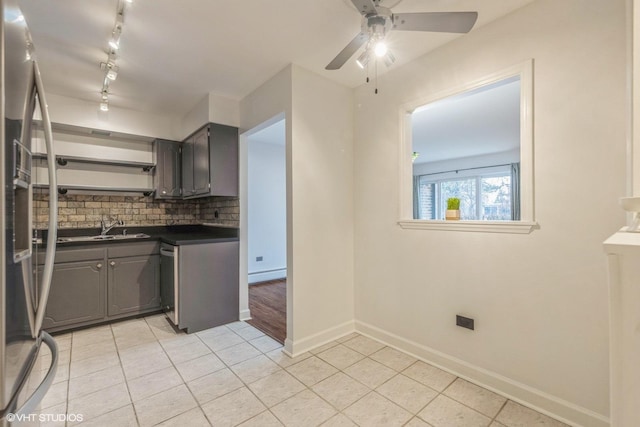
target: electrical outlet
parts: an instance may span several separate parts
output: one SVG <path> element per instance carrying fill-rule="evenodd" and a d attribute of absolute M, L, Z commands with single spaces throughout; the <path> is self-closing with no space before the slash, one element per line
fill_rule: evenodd
<path fill-rule="evenodd" d="M 256 261 L 258 262 L 263 261 L 263 256 L 258 256 L 257 258 L 256 256 Z"/>
<path fill-rule="evenodd" d="M 464 316 L 456 315 L 456 325 L 465 328 L 472 330 L 474 330 L 474 319 L 465 317 Z"/>

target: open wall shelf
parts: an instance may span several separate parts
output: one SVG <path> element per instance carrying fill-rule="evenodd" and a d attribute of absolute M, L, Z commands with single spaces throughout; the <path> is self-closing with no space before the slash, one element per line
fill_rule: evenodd
<path fill-rule="evenodd" d="M 92 164 L 115 166 L 120 166 L 137 168 L 141 168 L 145 172 L 151 172 L 156 165 L 152 163 L 118 160 L 101 159 L 93 158 L 72 156 L 60 155 L 56 155 L 56 161 L 58 165 L 63 167 L 68 165 L 69 163 Z M 33 153 L 33 159 L 44 159 L 48 156 L 43 153 Z"/>
<path fill-rule="evenodd" d="M 126 193 L 142 193 L 143 196 L 149 196 L 154 193 L 154 189 L 150 188 L 138 188 L 116 187 L 85 185 L 58 185 L 57 192 L 62 195 L 69 193 L 78 193 L 91 194 L 97 192 L 101 192 L 121 194 Z M 49 188 L 48 184 L 34 184 L 34 188 L 47 189 Z"/>

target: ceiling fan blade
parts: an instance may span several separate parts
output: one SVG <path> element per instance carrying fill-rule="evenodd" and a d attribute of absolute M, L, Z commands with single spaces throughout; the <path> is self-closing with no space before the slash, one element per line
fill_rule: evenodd
<path fill-rule="evenodd" d="M 410 31 L 447 32 L 451 33 L 466 33 L 470 31 L 474 25 L 478 16 L 477 12 L 425 12 L 423 13 L 405 13 L 393 14 L 393 30 Z"/>
<path fill-rule="evenodd" d="M 373 0 L 351 0 L 354 5 L 362 15 L 366 15 L 370 13 L 375 13 L 377 10 Z"/>
<path fill-rule="evenodd" d="M 324 68 L 327 70 L 336 70 L 342 67 L 349 59 L 368 39 L 368 35 L 363 33 L 358 33 L 352 41 L 350 41 L 344 49 Z"/>

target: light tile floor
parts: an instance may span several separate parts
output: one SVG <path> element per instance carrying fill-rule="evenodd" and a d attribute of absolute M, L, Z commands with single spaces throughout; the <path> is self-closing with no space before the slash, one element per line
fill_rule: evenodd
<path fill-rule="evenodd" d="M 49 418 L 41 425 L 52 426 L 197 426 L 409 426 L 456 427 L 479 426 L 504 427 L 566 425 L 362 335 L 354 333 L 292 359 L 282 353 L 280 344 L 244 322 L 238 322 L 189 335 L 174 331 L 162 314 L 56 336 L 60 353 L 58 372 L 54 384 L 45 398 L 39 412 Z M 32 379 L 35 384 L 45 372 L 51 356 L 44 353 L 39 359 L 38 374 Z M 82 415 L 82 424 L 73 419 L 62 422 L 59 414 Z"/>

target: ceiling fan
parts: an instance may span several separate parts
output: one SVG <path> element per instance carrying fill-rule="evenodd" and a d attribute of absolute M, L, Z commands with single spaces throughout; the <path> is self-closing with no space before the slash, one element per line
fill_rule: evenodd
<path fill-rule="evenodd" d="M 471 30 L 477 20 L 478 12 L 439 12 L 405 13 L 395 14 L 388 8 L 380 6 L 381 0 L 351 0 L 354 5 L 363 16 L 361 31 L 354 38 L 324 69 L 331 70 L 336 70 L 341 68 L 355 53 L 363 44 L 367 43 L 365 50 L 358 58 L 356 62 L 362 69 L 366 66 L 372 53 L 376 56 L 383 59 L 387 66 L 392 65 L 395 59 L 384 43 L 384 39 L 387 33 L 392 30 L 407 31 L 426 31 L 433 32 L 466 33 Z"/>

